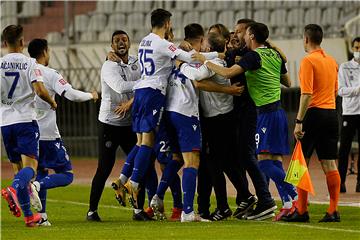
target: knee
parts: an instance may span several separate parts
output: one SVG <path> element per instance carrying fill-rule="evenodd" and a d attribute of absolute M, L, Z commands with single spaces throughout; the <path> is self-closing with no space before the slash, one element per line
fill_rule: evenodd
<path fill-rule="evenodd" d="M 74 176 L 72 172 L 65 172 L 64 175 L 66 176 L 65 180 L 66 179 L 64 187 L 65 186 L 66 186 L 72 183 L 74 178 Z"/>

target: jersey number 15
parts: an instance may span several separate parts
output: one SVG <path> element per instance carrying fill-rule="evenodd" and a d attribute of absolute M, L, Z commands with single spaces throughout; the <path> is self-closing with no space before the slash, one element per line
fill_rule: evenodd
<path fill-rule="evenodd" d="M 153 75 L 155 71 L 155 65 L 153 60 L 151 57 L 153 50 L 147 49 L 139 49 L 140 56 L 141 74 L 144 74 L 148 76 Z M 145 66 L 146 63 L 146 68 Z"/>

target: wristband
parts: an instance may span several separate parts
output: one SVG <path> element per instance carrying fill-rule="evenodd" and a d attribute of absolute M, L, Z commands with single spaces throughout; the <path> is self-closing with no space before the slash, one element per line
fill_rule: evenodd
<path fill-rule="evenodd" d="M 302 124 L 304 122 L 302 120 L 296 119 L 295 118 L 295 123 L 298 124 Z"/>

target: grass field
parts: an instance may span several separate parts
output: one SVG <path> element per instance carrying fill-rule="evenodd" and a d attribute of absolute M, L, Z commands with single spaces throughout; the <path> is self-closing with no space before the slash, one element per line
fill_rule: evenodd
<path fill-rule="evenodd" d="M 233 219 L 220 222 L 201 223 L 147 222 L 135 222 L 131 220 L 132 212 L 130 208 L 120 207 L 114 199 L 111 188 L 105 188 L 98 212 L 102 218 L 102 223 L 85 222 L 85 216 L 88 209 L 89 186 L 73 185 L 68 187 L 55 189 L 48 191 L 47 212 L 53 227 L 26 228 L 22 218 L 15 218 L 9 212 L 6 202 L 2 201 L 1 206 L 1 231 L 2 239 L 40 240 L 55 239 L 150 239 L 266 239 L 317 239 L 339 239 L 343 240 L 350 239 L 359 239 L 360 229 L 360 208 L 352 207 L 340 207 L 342 223 L 320 223 L 316 222 L 323 216 L 327 206 L 311 204 L 310 209 L 311 222 L 306 224 L 264 221 L 258 222 Z M 170 211 L 171 199 L 167 198 L 165 203 Z M 2 187 L 7 185 L 10 181 L 2 181 Z M 235 199 L 229 199 L 229 203 L 233 203 Z"/>

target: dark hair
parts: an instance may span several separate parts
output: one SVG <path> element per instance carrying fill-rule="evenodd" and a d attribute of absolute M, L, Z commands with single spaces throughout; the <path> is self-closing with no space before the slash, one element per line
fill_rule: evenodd
<path fill-rule="evenodd" d="M 216 33 L 210 33 L 207 35 L 207 39 L 209 44 L 212 51 L 220 52 L 224 52 L 225 50 L 225 46 L 226 42 L 225 38 L 221 35 Z"/>
<path fill-rule="evenodd" d="M 248 28 L 250 33 L 254 35 L 254 37 L 257 43 L 262 44 L 264 44 L 269 36 L 269 32 L 268 28 L 265 24 L 256 22 L 251 22 L 253 23 L 249 23 Z"/>
<path fill-rule="evenodd" d="M 29 43 L 28 48 L 28 52 L 31 58 L 36 58 L 40 57 L 43 53 L 44 51 L 48 49 L 48 43 L 46 39 L 34 39 Z"/>
<path fill-rule="evenodd" d="M 310 42 L 314 43 L 315 44 L 320 45 L 322 41 L 323 36 L 323 32 L 321 27 L 319 25 L 315 24 L 309 24 L 304 27 L 304 35 L 309 38 Z"/>
<path fill-rule="evenodd" d="M 184 27 L 185 36 L 185 40 L 192 39 L 196 39 L 204 36 L 205 35 L 203 27 L 199 24 L 195 23 L 191 23 L 193 24 L 189 24 Z"/>
<path fill-rule="evenodd" d="M 246 18 L 242 19 L 239 19 L 237 22 L 237 24 L 246 24 L 247 27 L 250 23 L 254 23 L 255 21 L 251 19 L 247 19 Z"/>
<path fill-rule="evenodd" d="M 214 28 L 217 29 L 220 34 L 224 37 L 226 41 L 229 41 L 230 39 L 230 32 L 227 27 L 220 23 L 216 24 L 215 24 L 209 27 L 209 33 L 210 31 L 210 30 Z"/>
<path fill-rule="evenodd" d="M 130 41 L 128 34 L 124 31 L 122 30 L 118 30 L 114 31 L 112 35 L 111 42 L 113 42 L 114 36 L 121 34 L 122 34 L 126 35 L 129 41 Z"/>
<path fill-rule="evenodd" d="M 355 43 L 356 42 L 360 42 L 360 37 L 357 37 L 352 40 L 352 45 L 351 46 L 353 47 Z"/>
<path fill-rule="evenodd" d="M 172 15 L 169 11 L 162 9 L 157 9 L 153 11 L 152 10 L 151 17 L 151 24 L 152 28 L 158 27 L 159 28 L 163 27 L 167 21 L 169 21 Z"/>
<path fill-rule="evenodd" d="M 20 25 L 9 25 L 3 30 L 2 35 L 2 39 L 9 45 L 16 45 L 16 44 L 23 35 L 23 27 Z"/>

